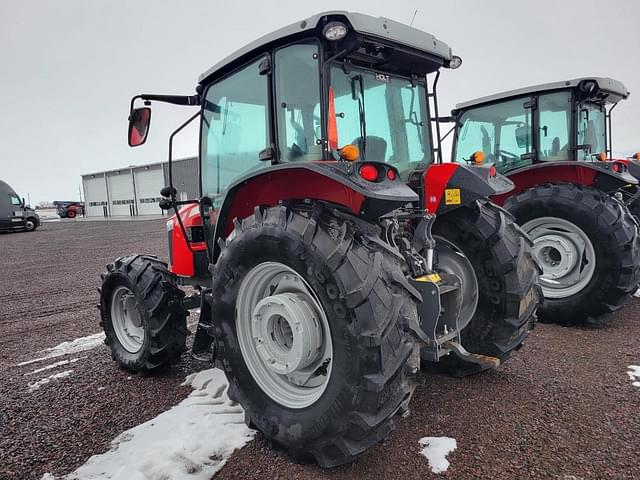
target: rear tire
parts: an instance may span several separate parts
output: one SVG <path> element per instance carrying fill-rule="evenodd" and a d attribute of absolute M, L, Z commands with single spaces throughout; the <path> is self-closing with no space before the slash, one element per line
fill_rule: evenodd
<path fill-rule="evenodd" d="M 73 210 L 68 210 L 66 216 L 68 218 L 75 218 L 76 216 L 76 212 Z"/>
<path fill-rule="evenodd" d="M 417 301 L 409 292 L 410 288 L 402 271 L 403 258 L 377 239 L 377 229 L 371 224 L 371 232 L 363 231 L 354 222 L 336 216 L 319 206 L 311 210 L 295 210 L 280 206 L 264 210 L 257 208 L 255 214 L 235 223 L 235 228 L 227 239 L 215 267 L 212 291 L 219 367 L 225 371 L 229 382 L 229 396 L 244 407 L 247 423 L 262 431 L 266 437 L 281 445 L 296 459 L 314 459 L 323 467 L 332 467 L 349 462 L 384 439 L 394 427 L 393 416 L 408 403 L 414 387 L 409 383 L 407 362 L 415 347 L 406 330 L 408 319 L 417 316 Z M 331 341 L 332 357 L 312 378 L 326 376 L 323 392 L 304 406 L 285 405 L 275 400 L 270 388 L 262 388 L 252 374 L 248 364 L 255 361 L 243 355 L 239 338 L 248 323 L 266 320 L 256 316 L 257 306 L 250 318 L 237 318 L 237 312 L 247 311 L 245 306 L 237 305 L 248 272 L 255 272 L 276 262 L 292 270 L 306 285 L 326 318 Z M 276 296 L 286 278 L 258 295 Z"/>
<path fill-rule="evenodd" d="M 176 285 L 174 276 L 168 271 L 165 263 L 150 255 L 135 255 L 118 258 L 114 263 L 107 265 L 107 271 L 101 275 L 103 281 L 100 296 L 101 323 L 106 334 L 106 343 L 111 349 L 113 359 L 124 369 L 135 372 L 152 373 L 159 371 L 178 360 L 185 347 L 188 331 L 186 325 L 187 310 L 181 305 L 184 294 Z"/>
<path fill-rule="evenodd" d="M 581 245 L 580 235 L 584 234 L 588 238 L 581 256 L 580 279 L 576 281 L 577 291 L 573 292 L 567 280 L 563 280 L 554 269 L 556 256 L 563 262 L 562 256 L 547 254 L 540 248 L 541 264 L 546 273 L 541 278 L 545 299 L 539 311 L 541 321 L 565 324 L 605 324 L 613 314 L 631 300 L 631 295 L 637 288 L 640 277 L 640 254 L 637 224 L 628 209 L 609 195 L 595 188 L 572 184 L 544 184 L 524 191 L 508 199 L 504 206 L 517 217 L 518 224 L 525 225 L 529 222 L 532 235 L 538 235 L 536 242 L 552 242 L 555 235 L 562 240 L 569 239 L 566 245 L 571 246 L 571 230 L 576 231 L 573 235 Z M 545 218 L 560 219 L 559 226 L 544 236 L 540 226 L 535 227 L 535 219 Z M 567 283 L 566 296 L 555 286 Z M 563 224 L 572 228 L 560 229 Z M 594 259 L 588 258 L 592 252 Z M 544 262 L 552 262 L 547 267 Z"/>
<path fill-rule="evenodd" d="M 443 237 L 462 251 L 472 265 L 476 275 L 479 291 L 477 308 L 473 317 L 461 333 L 461 343 L 470 352 L 499 358 L 502 362 L 506 361 L 514 350 L 520 347 L 531 329 L 535 326 L 537 306 L 542 299 L 537 280 L 540 271 L 532 255 L 531 242 L 518 226 L 510 214 L 491 202 L 481 200 L 470 206 L 462 207 L 438 217 L 433 228 L 434 235 Z M 451 353 L 436 363 L 426 362 L 425 368 L 460 377 L 474 374 L 484 370 L 478 365 L 463 361 Z"/>

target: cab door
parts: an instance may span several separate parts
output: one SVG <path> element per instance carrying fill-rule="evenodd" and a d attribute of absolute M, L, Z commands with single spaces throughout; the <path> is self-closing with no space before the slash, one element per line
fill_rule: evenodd
<path fill-rule="evenodd" d="M 7 228 L 11 229 L 24 228 L 25 226 L 26 218 L 25 218 L 23 205 L 21 199 L 15 194 L 11 193 L 9 196 L 9 207 L 8 224 Z"/>

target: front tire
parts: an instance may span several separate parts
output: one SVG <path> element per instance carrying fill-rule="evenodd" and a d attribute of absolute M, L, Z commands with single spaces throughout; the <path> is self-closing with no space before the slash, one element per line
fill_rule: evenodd
<path fill-rule="evenodd" d="M 212 290 L 217 334 L 218 366 L 225 370 L 229 383 L 229 397 L 239 402 L 245 410 L 246 420 L 298 459 L 315 459 L 322 467 L 332 467 L 349 462 L 385 438 L 394 426 L 393 417 L 408 401 L 413 389 L 408 380 L 407 360 L 414 351 L 414 345 L 405 329 L 409 318 L 417 316 L 416 299 L 411 295 L 402 270 L 403 259 L 377 239 L 375 232 L 363 232 L 351 221 L 339 217 L 318 206 L 312 210 L 295 210 L 281 206 L 263 210 L 258 208 L 254 215 L 237 222 L 216 263 Z M 302 349 L 306 366 L 291 372 L 287 352 L 297 350 L 300 345 L 313 345 Z M 283 305 L 293 310 L 295 302 L 308 311 L 295 316 L 275 310 Z M 256 354 L 249 358 L 250 342 L 255 340 L 254 352 L 265 344 L 269 342 L 268 355 Z M 281 324 L 276 331 L 267 329 L 268 339 L 259 331 L 277 320 Z M 285 338 L 283 342 L 283 352 L 271 347 Z M 302 329 L 298 337 L 288 335 L 297 328 Z M 301 319 L 302 326 L 294 324 Z"/>
<path fill-rule="evenodd" d="M 187 312 L 181 303 L 185 293 L 177 287 L 174 276 L 168 271 L 165 263 L 150 255 L 134 255 L 118 258 L 114 263 L 107 265 L 107 271 L 101 275 L 102 285 L 100 296 L 101 324 L 104 328 L 107 344 L 111 349 L 113 359 L 123 368 L 130 371 L 144 373 L 153 373 L 161 370 L 177 361 L 184 350 L 188 333 L 186 325 Z"/>
<path fill-rule="evenodd" d="M 38 225 L 38 221 L 34 218 L 32 217 L 28 217 L 25 223 L 25 229 L 28 233 L 29 232 L 35 231 Z"/>
<path fill-rule="evenodd" d="M 470 352 L 499 358 L 502 362 L 506 361 L 514 350 L 519 348 L 536 322 L 536 309 L 542 298 L 538 284 L 539 269 L 532 255 L 530 241 L 505 210 L 490 202 L 481 200 L 470 206 L 464 206 L 438 217 L 433 228 L 434 235 L 442 238 L 462 252 L 473 268 L 477 287 L 477 306 L 468 324 L 461 332 L 461 343 Z M 462 360 L 452 354 L 433 365 L 436 369 L 458 377 L 474 374 L 483 370 L 480 366 Z M 452 269 L 451 273 L 455 273 L 465 280 L 465 276 Z M 438 261 L 438 244 L 436 240 L 436 265 Z M 470 299 L 464 298 L 463 302 L 472 303 Z M 468 291 L 463 284 L 463 292 Z"/>
<path fill-rule="evenodd" d="M 605 324 L 613 314 L 631 300 L 631 295 L 637 288 L 640 275 L 640 254 L 637 223 L 626 207 L 604 192 L 595 188 L 572 184 L 544 184 L 524 191 L 507 200 L 505 207 L 515 215 L 518 222 L 534 241 L 534 249 L 544 272 L 540 280 L 545 298 L 538 315 L 542 321 L 564 324 Z"/>

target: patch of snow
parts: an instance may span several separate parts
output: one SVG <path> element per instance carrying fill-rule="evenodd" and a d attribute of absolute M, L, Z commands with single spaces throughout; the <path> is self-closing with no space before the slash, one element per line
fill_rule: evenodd
<path fill-rule="evenodd" d="M 105 336 L 104 332 L 100 332 L 92 335 L 75 339 L 71 341 L 63 342 L 56 346 L 38 352 L 43 355 L 38 358 L 19 363 L 17 366 L 22 366 L 65 355 L 73 354 L 92 349 L 100 345 L 104 342 Z"/>
<path fill-rule="evenodd" d="M 27 376 L 42 372 L 48 370 L 56 368 L 63 365 L 67 365 L 73 363 L 74 363 L 86 357 L 79 357 L 77 358 L 71 358 L 73 359 L 59 361 L 41 368 L 35 370 L 31 372 L 24 374 Z"/>
<path fill-rule="evenodd" d="M 640 287 L 638 290 L 637 289 L 633 295 L 633 297 L 638 298 L 640 298 Z"/>
<path fill-rule="evenodd" d="M 424 437 L 419 440 L 419 444 L 424 447 L 420 453 L 426 457 L 433 473 L 441 473 L 446 471 L 450 464 L 446 457 L 449 453 L 454 451 L 457 447 L 457 443 L 455 439 L 447 437 Z"/>
<path fill-rule="evenodd" d="M 102 387 L 98 387 L 97 390 L 98 391 L 102 391 L 106 389 L 106 387 L 100 386 Z"/>
<path fill-rule="evenodd" d="M 636 365 L 629 365 L 628 368 L 627 374 L 632 382 L 632 385 L 640 388 L 640 366 Z"/>
<path fill-rule="evenodd" d="M 217 369 L 210 369 L 189 375 L 183 384 L 192 386 L 194 390 L 185 400 L 153 419 L 121 434 L 113 440 L 109 451 L 92 457 L 74 472 L 58 480 L 84 479 L 89 480 L 138 480 L 161 479 L 184 480 L 209 480 L 224 464 L 234 450 L 242 447 L 253 438 L 255 432 L 244 424 L 244 413 L 241 407 L 230 400 L 226 394 L 228 385 L 224 373 Z M 45 474 L 41 480 L 57 480 L 50 474 Z"/>
<path fill-rule="evenodd" d="M 40 387 L 49 383 L 53 380 L 67 377 L 73 372 L 72 368 L 71 370 L 67 370 L 62 372 L 57 373 L 28 384 L 28 389 L 29 393 L 39 389 Z"/>

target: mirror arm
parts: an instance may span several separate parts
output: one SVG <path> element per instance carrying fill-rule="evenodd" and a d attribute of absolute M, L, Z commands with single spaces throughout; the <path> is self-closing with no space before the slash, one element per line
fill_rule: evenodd
<path fill-rule="evenodd" d="M 146 101 L 156 101 L 178 105 L 189 106 L 199 106 L 201 103 L 201 99 L 200 95 L 187 96 L 173 95 L 149 94 L 140 94 L 135 96 L 131 100 L 130 111 L 133 111 L 135 100 L 140 99 Z"/>

